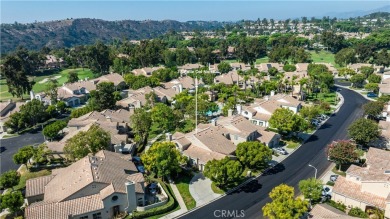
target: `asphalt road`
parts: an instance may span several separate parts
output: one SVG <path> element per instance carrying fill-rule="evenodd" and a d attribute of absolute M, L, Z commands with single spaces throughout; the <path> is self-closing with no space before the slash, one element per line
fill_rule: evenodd
<path fill-rule="evenodd" d="M 1 154 L 0 155 L 0 173 L 2 173 L 12 169 L 13 169 L 17 170 L 20 165 L 15 164 L 12 159 L 13 155 L 18 151 L 18 149 L 24 146 L 29 145 L 39 144 L 44 142 L 44 138 L 41 132 L 36 132 L 38 133 L 27 133 L 19 136 L 6 139 L 0 139 Z"/>
<path fill-rule="evenodd" d="M 182 217 L 183 218 L 192 218 L 196 219 L 205 218 L 263 218 L 261 209 L 266 203 L 271 201 L 268 195 L 272 188 L 284 183 L 294 187 L 298 192 L 298 184 L 300 180 L 314 177 L 315 172 L 314 168 L 309 167 L 308 164 L 315 166 L 318 170 L 317 176 L 323 174 L 330 165 L 325 152 L 327 144 L 334 140 L 347 139 L 347 128 L 357 118 L 362 117 L 363 113 L 361 107 L 368 100 L 356 93 L 347 89 L 342 89 L 340 93 L 344 96 L 344 103 L 338 112 L 328 119 L 329 120 L 297 150 L 273 169 L 252 181 L 238 190 L 219 199 Z"/>

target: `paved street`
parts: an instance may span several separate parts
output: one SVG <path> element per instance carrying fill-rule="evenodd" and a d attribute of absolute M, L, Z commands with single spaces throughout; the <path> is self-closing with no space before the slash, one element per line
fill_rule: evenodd
<path fill-rule="evenodd" d="M 0 173 L 2 173 L 12 169 L 16 169 L 20 166 L 15 164 L 14 163 L 12 159 L 14 153 L 15 154 L 19 148 L 20 148 L 27 145 L 39 144 L 44 142 L 44 138 L 41 132 L 33 133 L 35 134 L 27 133 L 19 136 L 6 139 L 0 139 L 1 152 L 0 159 Z"/>
<path fill-rule="evenodd" d="M 268 193 L 276 186 L 283 183 L 293 186 L 298 190 L 298 182 L 303 179 L 314 177 L 314 169 L 308 166 L 310 163 L 318 169 L 318 176 L 324 173 L 331 163 L 326 158 L 325 149 L 327 144 L 334 140 L 343 139 L 347 139 L 347 128 L 354 120 L 362 116 L 362 111 L 361 106 L 368 101 L 358 93 L 342 88 L 341 93 L 344 98 L 344 104 L 337 113 L 330 117 L 328 121 L 297 150 L 274 168 L 240 189 L 217 200 L 203 207 L 182 216 L 184 218 L 214 218 L 221 215 L 221 210 L 229 210 L 230 218 L 240 218 L 242 209 L 246 218 L 263 218 L 261 209 L 269 200 Z"/>

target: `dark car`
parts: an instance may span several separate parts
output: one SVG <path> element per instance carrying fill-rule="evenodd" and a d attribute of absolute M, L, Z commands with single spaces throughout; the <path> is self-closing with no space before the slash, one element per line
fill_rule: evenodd
<path fill-rule="evenodd" d="M 378 96 L 374 93 L 372 92 L 368 92 L 370 93 L 367 93 L 367 97 L 374 98 L 372 97 L 376 97 Z"/>

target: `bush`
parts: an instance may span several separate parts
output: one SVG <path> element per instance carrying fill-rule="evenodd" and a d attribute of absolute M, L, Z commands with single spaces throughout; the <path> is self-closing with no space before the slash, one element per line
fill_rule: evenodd
<path fill-rule="evenodd" d="M 131 217 L 131 218 L 135 219 L 140 218 L 146 218 L 161 214 L 166 213 L 172 210 L 176 207 L 175 202 L 176 204 L 176 200 L 174 199 L 172 191 L 169 189 L 167 185 L 160 180 L 156 179 L 151 179 L 151 181 L 154 181 L 159 183 L 166 192 L 168 196 L 168 201 L 165 205 L 161 206 L 155 208 L 140 212 L 134 211 Z"/>
<path fill-rule="evenodd" d="M 335 182 L 329 181 L 325 184 L 327 185 L 332 186 L 334 186 Z"/>
<path fill-rule="evenodd" d="M 287 72 L 292 72 L 296 70 L 296 67 L 293 65 L 291 65 L 287 64 L 283 66 L 283 70 Z"/>
<path fill-rule="evenodd" d="M 349 212 L 348 215 L 361 218 L 368 218 L 368 216 L 364 211 L 357 207 L 352 208 Z"/>
<path fill-rule="evenodd" d="M 346 207 L 343 203 L 332 201 L 334 200 L 330 200 L 326 203 L 329 205 L 335 208 L 344 212 L 345 212 L 346 208 Z"/>

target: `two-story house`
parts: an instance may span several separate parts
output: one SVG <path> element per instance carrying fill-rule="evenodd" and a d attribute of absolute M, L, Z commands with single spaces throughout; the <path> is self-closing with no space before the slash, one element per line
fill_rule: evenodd
<path fill-rule="evenodd" d="M 271 96 L 263 99 L 256 99 L 254 103 L 248 106 L 243 106 L 237 105 L 237 113 L 245 117 L 250 120 L 253 124 L 264 127 L 269 127 L 269 120 L 276 109 L 282 108 L 286 108 L 292 111 L 297 114 L 302 107 L 301 101 L 298 100 L 289 95 L 279 94 L 275 95 L 271 91 Z"/>
<path fill-rule="evenodd" d="M 124 155 L 103 150 L 93 155 L 89 155 L 81 159 L 67 167 L 53 170 L 51 175 L 27 180 L 26 185 L 26 197 L 28 205 L 25 209 L 25 219 L 41 219 L 45 218 L 68 219 L 92 218 L 96 219 L 113 218 L 121 212 L 125 212 L 129 213 L 145 205 L 145 191 L 146 185 L 145 180 L 142 174 L 138 173 L 137 169 L 132 160 L 131 155 Z"/>
<path fill-rule="evenodd" d="M 343 203 L 349 207 L 357 207 L 365 211 L 371 208 L 378 208 L 385 211 L 385 217 L 390 219 L 390 152 L 383 150 L 371 147 L 367 153 L 366 158 L 366 165 L 363 167 L 351 165 L 346 172 L 346 177 L 339 176 L 334 186 L 333 191 L 332 200 Z"/>

